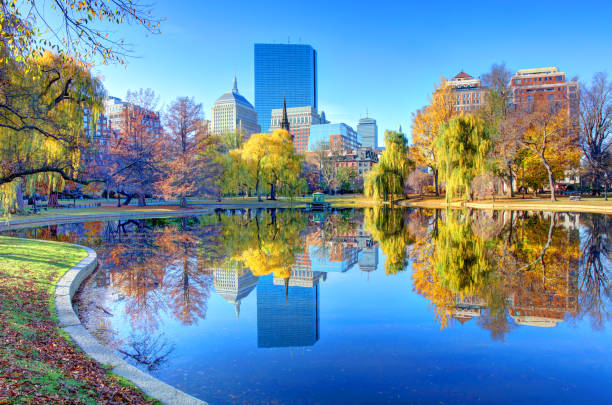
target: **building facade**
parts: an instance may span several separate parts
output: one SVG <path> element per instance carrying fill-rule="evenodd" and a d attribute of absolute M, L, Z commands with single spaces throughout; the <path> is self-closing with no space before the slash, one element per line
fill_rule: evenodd
<path fill-rule="evenodd" d="M 377 139 L 378 135 L 378 129 L 376 120 L 372 118 L 367 117 L 359 120 L 357 127 L 357 132 L 360 140 L 363 147 L 369 147 L 373 149 L 371 150 L 376 150 L 378 147 Z"/>
<path fill-rule="evenodd" d="M 282 108 L 284 98 L 288 108 L 310 106 L 317 112 L 318 106 L 317 52 L 310 45 L 298 44 L 254 44 L 254 56 L 255 108 L 258 115 L 258 123 L 263 131 L 268 132 L 271 126 L 272 110 Z"/>
<path fill-rule="evenodd" d="M 378 163 L 378 154 L 369 147 L 362 147 L 357 149 L 342 153 L 335 158 L 334 162 L 337 169 L 344 167 L 348 167 L 353 168 L 359 177 L 363 178 L 363 176 L 371 170 L 374 164 Z"/>
<path fill-rule="evenodd" d="M 451 88 L 451 94 L 453 98 L 454 105 L 456 113 L 465 112 L 471 112 L 481 107 L 486 101 L 486 95 L 487 89 L 482 86 L 480 78 L 475 78 L 462 71 L 445 83 L 446 86 Z"/>
<path fill-rule="evenodd" d="M 235 76 L 232 91 L 225 93 L 215 101 L 211 110 L 210 133 L 215 134 L 219 134 L 239 131 L 246 138 L 255 133 L 262 132 L 257 122 L 257 114 L 251 103 L 238 92 L 236 79 Z"/>
<path fill-rule="evenodd" d="M 579 89 L 579 83 L 576 81 L 566 81 L 566 76 L 564 72 L 560 72 L 558 68 L 554 67 L 547 67 L 543 68 L 527 69 L 518 70 L 509 83 L 512 91 L 512 100 L 513 104 L 518 105 L 531 102 L 538 100 L 548 100 L 561 103 L 568 111 L 571 117 L 578 117 Z"/>
<path fill-rule="evenodd" d="M 353 128 L 346 124 L 342 123 L 333 124 L 329 123 L 327 124 L 312 125 L 310 128 L 310 134 L 308 142 L 308 151 L 314 151 L 321 146 L 335 153 L 347 152 L 362 147 L 357 133 Z"/>
<path fill-rule="evenodd" d="M 110 96 L 104 100 L 104 113 L 99 116 L 95 124 L 88 115 L 85 119 L 85 130 L 91 137 L 94 142 L 99 145 L 107 145 L 112 135 L 118 135 L 127 128 L 129 117 L 135 118 L 138 122 L 137 125 L 142 126 L 150 133 L 154 135 L 161 135 L 162 128 L 160 116 L 158 112 L 146 110 L 141 107 L 128 102 L 123 101 L 119 98 Z"/>
<path fill-rule="evenodd" d="M 308 149 L 308 143 L 310 136 L 310 131 L 311 125 L 317 125 L 322 123 L 321 118 L 314 107 L 308 106 L 300 107 L 287 108 L 287 115 L 290 129 L 289 129 L 294 141 L 294 146 L 297 153 L 305 153 Z M 270 132 L 281 128 L 281 123 L 283 108 L 278 109 L 272 109 L 271 118 Z"/>

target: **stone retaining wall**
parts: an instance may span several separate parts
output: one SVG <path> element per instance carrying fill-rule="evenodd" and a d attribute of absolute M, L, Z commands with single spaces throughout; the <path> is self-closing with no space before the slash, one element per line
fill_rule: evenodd
<path fill-rule="evenodd" d="M 55 294 L 55 305 L 60 327 L 67 332 L 70 336 L 85 353 L 98 362 L 111 366 L 114 373 L 129 380 L 141 389 L 146 394 L 166 404 L 189 405 L 206 405 L 206 402 L 197 399 L 159 380 L 131 365 L 117 355 L 115 351 L 107 348 L 98 342 L 81 323 L 72 305 L 72 299 L 81 284 L 88 276 L 94 272 L 97 266 L 97 253 L 92 249 L 80 246 L 87 252 L 87 256 L 65 274 L 56 285 Z"/>

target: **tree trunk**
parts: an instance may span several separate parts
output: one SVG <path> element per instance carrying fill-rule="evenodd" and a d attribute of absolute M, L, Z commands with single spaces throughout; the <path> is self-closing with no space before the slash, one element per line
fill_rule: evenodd
<path fill-rule="evenodd" d="M 597 170 L 593 170 L 593 174 L 591 182 L 591 193 L 593 197 L 596 196 L 596 192 L 597 176 Z"/>
<path fill-rule="evenodd" d="M 59 205 L 58 199 L 58 195 L 57 191 L 51 191 L 49 194 L 47 207 L 58 207 Z"/>
<path fill-rule="evenodd" d="M 554 186 L 554 181 L 552 171 L 548 163 L 545 158 L 541 155 L 542 161 L 546 169 L 548 174 L 549 184 L 551 196 L 551 201 L 556 201 L 555 191 Z"/>
<path fill-rule="evenodd" d="M 143 207 L 146 206 L 146 202 L 145 195 L 140 193 L 138 195 L 138 205 L 139 207 Z"/>
<path fill-rule="evenodd" d="M 261 196 L 259 189 L 259 178 L 257 178 L 256 182 L 255 189 L 259 203 L 260 202 L 262 201 Z"/>
<path fill-rule="evenodd" d="M 513 182 L 513 174 L 512 169 L 510 164 L 508 164 L 509 183 L 510 189 L 510 197 L 512 198 L 514 197 Z"/>
<path fill-rule="evenodd" d="M 185 196 L 181 196 L 180 199 L 180 205 L 179 203 L 180 208 L 186 208 L 187 206 L 187 200 Z"/>
<path fill-rule="evenodd" d="M 20 182 L 16 190 L 16 203 L 18 212 L 24 212 L 25 208 L 24 205 L 23 190 L 23 186 Z"/>
<path fill-rule="evenodd" d="M 435 193 L 436 197 L 438 197 L 440 196 L 439 189 L 438 174 L 438 170 L 437 169 L 433 169 L 434 185 L 435 189 Z"/>
<path fill-rule="evenodd" d="M 270 185 L 270 200 L 276 200 L 276 184 L 274 183 L 269 183 Z"/>

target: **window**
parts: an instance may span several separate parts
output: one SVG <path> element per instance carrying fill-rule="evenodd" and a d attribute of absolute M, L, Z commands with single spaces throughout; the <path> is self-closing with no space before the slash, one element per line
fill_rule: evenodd
<path fill-rule="evenodd" d="M 563 80 L 563 76 L 558 76 L 555 78 L 559 81 L 562 81 Z"/>
<path fill-rule="evenodd" d="M 554 99 L 554 94 L 549 94 L 548 97 L 548 99 Z"/>

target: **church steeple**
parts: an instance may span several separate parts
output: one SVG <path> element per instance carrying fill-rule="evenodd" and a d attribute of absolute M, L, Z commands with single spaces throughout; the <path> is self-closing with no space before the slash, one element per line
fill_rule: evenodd
<path fill-rule="evenodd" d="M 237 84 L 237 80 L 236 75 L 234 75 L 233 84 L 232 92 L 236 94 L 238 93 Z"/>
<path fill-rule="evenodd" d="M 282 115 L 280 128 L 285 130 L 289 132 L 290 130 L 290 126 L 287 113 L 286 100 L 284 97 L 283 106 L 283 110 Z"/>

